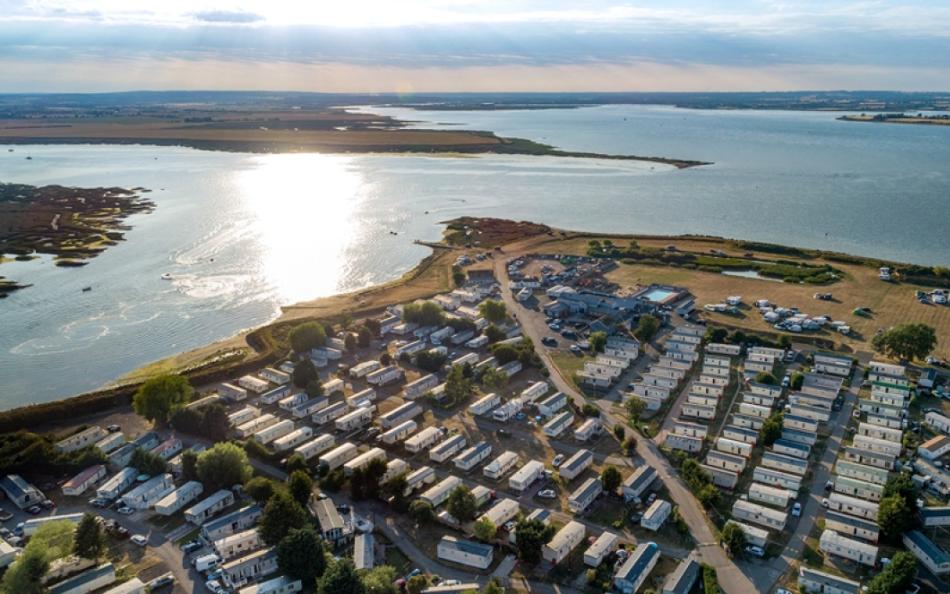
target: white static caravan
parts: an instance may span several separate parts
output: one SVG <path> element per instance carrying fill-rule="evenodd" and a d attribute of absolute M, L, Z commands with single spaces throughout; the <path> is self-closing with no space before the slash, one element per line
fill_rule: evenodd
<path fill-rule="evenodd" d="M 890 470 L 894 468 L 896 459 L 895 457 L 888 454 L 877 452 L 873 452 L 850 446 L 845 446 L 842 451 L 845 460 L 886 469 Z"/>
<path fill-rule="evenodd" d="M 308 426 L 303 426 L 277 439 L 273 443 L 273 449 L 278 452 L 282 452 L 296 447 L 302 444 L 311 438 L 313 434 L 313 429 Z"/>
<path fill-rule="evenodd" d="M 241 531 L 224 537 L 213 542 L 212 546 L 216 554 L 220 557 L 222 561 L 228 561 L 234 558 L 245 555 L 263 546 L 264 543 L 257 528 L 252 528 L 247 530 Z"/>
<path fill-rule="evenodd" d="M 520 513 L 520 506 L 516 500 L 509 498 L 505 498 L 498 501 L 478 519 L 485 518 L 489 520 L 496 526 L 501 526 L 513 519 Z"/>
<path fill-rule="evenodd" d="M 344 400 L 349 408 L 354 410 L 373 402 L 377 401 L 377 394 L 374 388 L 367 388 L 344 398 Z"/>
<path fill-rule="evenodd" d="M 668 448 L 690 452 L 700 452 L 704 443 L 704 439 L 700 437 L 696 437 L 674 433 L 668 433 L 665 438 L 664 443 Z"/>
<path fill-rule="evenodd" d="M 520 398 L 527 403 L 532 403 L 545 394 L 550 388 L 549 384 L 545 381 L 538 381 L 523 390 L 520 394 Z"/>
<path fill-rule="evenodd" d="M 795 498 L 796 494 L 788 490 L 782 488 L 754 482 L 749 486 L 748 495 L 749 500 L 774 506 L 784 509 L 788 507 L 789 503 Z"/>
<path fill-rule="evenodd" d="M 659 530 L 672 512 L 672 506 L 670 502 L 662 499 L 656 499 L 643 514 L 640 523 L 641 527 L 655 532 Z"/>
<path fill-rule="evenodd" d="M 574 421 L 574 414 L 568 410 L 559 414 L 546 423 L 543 427 L 542 430 L 545 435 L 551 438 L 555 438 L 560 435 L 572 425 Z"/>
<path fill-rule="evenodd" d="M 860 422 L 858 428 L 857 433 L 860 435 L 865 435 L 869 437 L 900 443 L 902 439 L 903 432 L 898 428 L 885 427 L 868 423 Z M 928 420 L 938 413 L 927 413 L 928 424 L 934 425 Z"/>
<path fill-rule="evenodd" d="M 220 566 L 223 572 L 222 581 L 227 587 L 234 588 L 239 587 L 273 573 L 278 570 L 277 557 L 276 551 L 272 548 L 267 548 L 233 560 Z"/>
<path fill-rule="evenodd" d="M 491 455 L 492 447 L 488 442 L 482 441 L 458 454 L 453 460 L 453 463 L 458 470 L 465 471 L 470 470 Z"/>
<path fill-rule="evenodd" d="M 808 459 L 812 448 L 808 445 L 799 443 L 783 439 L 777 439 L 772 446 L 772 451 L 789 456 L 804 459 Z"/>
<path fill-rule="evenodd" d="M 29 537 L 36 533 L 41 526 L 52 522 L 67 521 L 71 522 L 74 526 L 79 524 L 84 514 L 80 513 L 73 513 L 69 514 L 61 514 L 49 516 L 45 516 L 27 519 L 23 523 L 22 531 L 24 537 Z"/>
<path fill-rule="evenodd" d="M 404 377 L 404 371 L 399 367 L 394 364 L 370 373 L 365 377 L 368 384 L 380 387 L 396 382 L 401 381 Z"/>
<path fill-rule="evenodd" d="M 266 405 L 273 404 L 290 395 L 291 391 L 291 385 L 284 385 L 268 391 L 263 394 L 259 399 L 259 403 Z"/>
<path fill-rule="evenodd" d="M 325 453 L 318 458 L 318 464 L 330 471 L 340 467 L 345 463 L 355 458 L 358 454 L 358 447 L 350 442 L 346 442 Z"/>
<path fill-rule="evenodd" d="M 357 364 L 350 368 L 349 372 L 349 376 L 354 379 L 362 378 L 366 376 L 370 373 L 378 370 L 382 368 L 382 364 L 376 360 L 369 360 Z"/>
<path fill-rule="evenodd" d="M 136 479 L 139 473 L 136 469 L 128 467 L 122 469 L 97 488 L 96 493 L 97 497 L 112 501 L 116 499 L 125 491 L 135 484 Z"/>
<path fill-rule="evenodd" d="M 860 538 L 876 544 L 879 538 L 880 529 L 876 521 L 872 521 L 833 511 L 827 511 L 825 515 L 825 529 L 832 530 L 841 534 Z"/>
<path fill-rule="evenodd" d="M 889 470 L 840 459 L 835 463 L 835 472 L 840 476 L 855 479 L 869 483 L 879 485 L 885 485 L 889 475 Z"/>
<path fill-rule="evenodd" d="M 133 509 L 141 510 L 150 508 L 153 504 L 175 489 L 172 474 L 167 474 L 158 475 L 139 485 L 121 497 L 121 501 L 127 506 Z"/>
<path fill-rule="evenodd" d="M 374 460 L 378 460 L 387 461 L 387 453 L 379 447 L 375 447 L 362 454 L 356 456 L 343 464 L 344 476 L 352 476 L 354 472 L 366 466 Z"/>
<path fill-rule="evenodd" d="M 295 430 L 295 423 L 291 420 L 287 419 L 278 422 L 257 432 L 253 435 L 253 439 L 264 445 L 267 445 L 281 437 L 290 433 Z"/>
<path fill-rule="evenodd" d="M 368 425 L 372 420 L 374 409 L 367 406 L 365 406 L 343 415 L 335 420 L 334 424 L 337 431 L 350 431 Z"/>
<path fill-rule="evenodd" d="M 567 557 L 573 549 L 577 547 L 584 539 L 586 534 L 586 529 L 584 525 L 575 521 L 571 521 L 560 529 L 555 535 L 549 543 L 545 544 L 542 548 L 542 555 L 543 559 L 554 564 L 559 563 Z"/>
<path fill-rule="evenodd" d="M 294 453 L 302 456 L 305 460 L 309 460 L 335 446 L 335 437 L 331 434 L 321 434 L 315 438 L 294 448 Z"/>
<path fill-rule="evenodd" d="M 594 457 L 593 453 L 589 450 L 585 449 L 580 449 L 560 465 L 559 470 L 559 476 L 569 482 L 577 477 L 593 463 Z"/>
<path fill-rule="evenodd" d="M 96 484 L 100 480 L 105 477 L 107 473 L 105 465 L 100 464 L 96 464 L 85 469 L 62 485 L 62 493 L 67 496 L 77 496 L 81 495 Z"/>
<path fill-rule="evenodd" d="M 277 404 L 279 408 L 288 412 L 298 405 L 303 403 L 309 400 L 309 395 L 305 392 L 297 392 L 280 399 Z"/>
<path fill-rule="evenodd" d="M 273 414 L 265 413 L 244 423 L 236 428 L 236 432 L 239 437 L 244 438 L 251 436 L 261 430 L 277 423 L 280 420 L 275 416 Z"/>
<path fill-rule="evenodd" d="M 311 420 L 314 424 L 321 425 L 337 419 L 350 412 L 350 409 L 345 402 L 337 402 L 326 407 L 318 411 L 311 416 Z"/>
<path fill-rule="evenodd" d="M 629 475 L 625 477 L 621 486 L 621 491 L 624 497 L 625 501 L 632 501 L 642 497 L 645 492 L 654 484 L 658 477 L 656 470 L 650 466 L 646 465 L 640 466 Z"/>
<path fill-rule="evenodd" d="M 751 457 L 753 446 L 750 444 L 743 441 L 739 441 L 723 437 L 721 437 L 716 440 L 716 449 L 721 452 L 739 455 L 747 458 Z"/>
<path fill-rule="evenodd" d="M 384 429 L 389 429 L 403 422 L 417 417 L 424 414 L 423 408 L 418 404 L 414 402 L 407 402 L 379 416 L 379 425 Z"/>
<path fill-rule="evenodd" d="M 345 384 L 342 378 L 334 378 L 329 380 L 322 385 L 323 389 L 323 393 L 329 396 L 338 393 L 342 394 L 345 389 Z"/>
<path fill-rule="evenodd" d="M 170 437 L 160 444 L 151 450 L 151 453 L 156 455 L 165 460 L 169 460 L 182 451 L 182 441 L 176 437 Z"/>
<path fill-rule="evenodd" d="M 107 431 L 98 426 L 92 426 L 59 441 L 55 443 L 55 449 L 60 452 L 69 453 L 88 446 L 94 445 L 108 435 Z"/>
<path fill-rule="evenodd" d="M 754 446 L 757 442 L 759 436 L 758 432 L 751 429 L 732 425 L 726 425 L 723 429 L 722 433 L 723 437 L 753 445 Z"/>
<path fill-rule="evenodd" d="M 543 474 L 544 466 L 540 461 L 531 460 L 515 472 L 509 479 L 509 487 L 517 492 L 521 492 L 529 486 Z"/>
<path fill-rule="evenodd" d="M 870 452 L 885 454 L 890 456 L 899 457 L 904 447 L 900 443 L 858 434 L 853 437 L 853 447 Z"/>
<path fill-rule="evenodd" d="M 429 454 L 430 460 L 439 463 L 446 461 L 460 451 L 467 445 L 467 441 L 464 435 L 460 434 L 454 434 L 441 442 L 431 449 Z"/>
<path fill-rule="evenodd" d="M 413 453 L 417 453 L 430 447 L 437 443 L 445 433 L 443 429 L 431 426 L 423 429 L 418 433 L 406 439 L 403 445 L 408 452 Z M 410 423 L 415 421 L 406 421 Z"/>
<path fill-rule="evenodd" d="M 709 343 L 704 347 L 705 353 L 724 355 L 732 357 L 733 356 L 738 356 L 741 352 L 741 346 L 737 345 L 721 343 Z"/>
<path fill-rule="evenodd" d="M 619 541 L 619 536 L 609 531 L 604 531 L 584 553 L 584 563 L 589 567 L 595 568 L 599 566 L 606 555 L 613 551 Z"/>
<path fill-rule="evenodd" d="M 407 473 L 411 469 L 405 461 L 399 458 L 395 458 L 387 462 L 386 469 L 379 481 L 380 484 L 384 484 L 396 477 Z"/>
<path fill-rule="evenodd" d="M 258 394 L 265 392 L 269 387 L 269 382 L 253 375 L 248 374 L 238 379 L 237 382 L 239 386 L 251 392 Z"/>
<path fill-rule="evenodd" d="M 783 427 L 793 429 L 795 429 L 811 433 L 817 433 L 819 425 L 818 421 L 810 418 L 791 414 L 785 414 L 783 418 Z"/>
<path fill-rule="evenodd" d="M 589 418 L 574 431 L 574 439 L 581 442 L 585 442 L 595 435 L 599 435 L 602 430 L 602 423 L 597 419 L 593 418 Z"/>
<path fill-rule="evenodd" d="M 879 506 L 877 503 L 836 492 L 832 492 L 827 498 L 828 504 L 828 509 L 871 520 L 877 520 Z"/>
<path fill-rule="evenodd" d="M 810 406 L 806 404 L 793 404 L 788 405 L 790 414 L 811 419 L 820 422 L 828 422 L 830 418 L 831 412 L 829 409 L 818 407 Z"/>
<path fill-rule="evenodd" d="M 436 477 L 434 469 L 428 466 L 423 466 L 408 474 L 406 478 L 406 489 L 404 492 L 404 496 L 408 497 L 413 491 L 422 486 L 431 484 L 435 481 Z"/>
<path fill-rule="evenodd" d="M 421 494 L 420 499 L 430 504 L 433 508 L 437 507 L 447 500 L 453 490 L 462 484 L 462 480 L 457 477 L 450 475 Z"/>
<path fill-rule="evenodd" d="M 273 384 L 280 385 L 288 384 L 291 378 L 290 374 L 284 372 L 270 367 L 262 369 L 259 373 L 260 377 Z"/>
<path fill-rule="evenodd" d="M 744 457 L 714 450 L 711 450 L 707 453 L 705 462 L 707 465 L 739 473 L 743 472 L 748 460 Z"/>
<path fill-rule="evenodd" d="M 430 373 L 406 384 L 403 390 L 403 398 L 407 400 L 412 400 L 422 396 L 439 384 L 439 378 L 435 375 Z"/>
<path fill-rule="evenodd" d="M 599 477 L 592 477 L 583 482 L 577 489 L 570 494 L 568 501 L 569 509 L 573 512 L 578 514 L 586 511 L 603 492 L 603 487 Z"/>
<path fill-rule="evenodd" d="M 119 432 L 111 433 L 99 441 L 95 443 L 95 446 L 103 452 L 107 454 L 115 450 L 125 444 L 126 440 L 124 435 L 120 430 Z"/>
<path fill-rule="evenodd" d="M 883 497 L 884 486 L 877 484 L 853 478 L 839 475 L 834 477 L 834 491 L 843 494 L 875 502 L 879 502 Z"/>
<path fill-rule="evenodd" d="M 779 531 L 783 530 L 787 521 L 787 516 L 786 512 L 777 510 L 751 502 L 739 499 L 735 501 L 732 510 L 732 516 L 738 520 L 742 521 L 746 521 L 772 530 Z"/>
<path fill-rule="evenodd" d="M 292 416 L 297 419 L 304 419 L 309 417 L 328 406 L 329 402 L 328 398 L 315 398 L 304 402 L 291 409 Z"/>
<path fill-rule="evenodd" d="M 501 397 L 495 393 L 491 393 L 484 396 L 469 406 L 468 409 L 469 413 L 476 416 L 484 414 L 497 406 L 501 403 Z"/>
<path fill-rule="evenodd" d="M 468 365 L 474 367 L 479 361 L 479 355 L 476 353 L 467 353 L 460 356 L 453 360 L 448 364 L 451 366 L 463 366 Z"/>
<path fill-rule="evenodd" d="M 384 443 L 392 445 L 399 441 L 402 441 L 415 432 L 418 427 L 417 423 L 412 420 L 408 420 L 390 429 L 379 435 L 378 439 Z"/>
<path fill-rule="evenodd" d="M 160 515 L 169 516 L 180 510 L 186 505 L 197 499 L 203 492 L 204 487 L 199 481 L 190 481 L 176 489 L 161 499 L 154 504 L 154 511 Z"/>
<path fill-rule="evenodd" d="M 673 431 L 675 434 L 693 437 L 705 438 L 708 433 L 708 426 L 703 424 L 686 421 L 684 421 L 677 419 L 674 423 Z"/>
<path fill-rule="evenodd" d="M 397 360 L 404 355 L 412 355 L 427 349 L 427 343 L 423 340 L 417 340 L 402 345 L 396 348 L 394 355 Z"/>
<path fill-rule="evenodd" d="M 184 516 L 185 520 L 194 525 L 201 525 L 209 519 L 235 502 L 234 494 L 229 489 L 221 489 L 192 506 L 184 511 Z"/>
<path fill-rule="evenodd" d="M 519 398 L 514 398 L 499 406 L 492 411 L 492 418 L 498 422 L 507 422 L 524 409 L 524 401 Z"/>
<path fill-rule="evenodd" d="M 808 469 L 808 461 L 803 459 L 778 453 L 771 451 L 767 451 L 763 453 L 760 464 L 763 466 L 795 474 L 800 476 L 804 476 Z"/>
<path fill-rule="evenodd" d="M 520 458 L 516 452 L 512 451 L 505 451 L 483 468 L 483 475 L 488 478 L 496 480 L 500 478 L 514 467 L 518 462 Z"/>
<path fill-rule="evenodd" d="M 245 400 L 248 394 L 246 389 L 229 383 L 223 383 L 218 386 L 216 391 L 225 398 L 233 402 L 239 402 Z"/>
<path fill-rule="evenodd" d="M 762 484 L 779 487 L 796 493 L 800 491 L 802 480 L 801 476 L 762 466 L 757 466 L 753 471 L 753 480 Z"/>
<path fill-rule="evenodd" d="M 768 542 L 768 531 L 759 527 L 730 519 L 726 522 L 726 526 L 733 524 L 739 527 L 745 535 L 747 543 L 753 545 L 765 548 Z"/>
<path fill-rule="evenodd" d="M 539 413 L 546 418 L 550 418 L 564 408 L 568 406 L 569 401 L 567 396 L 561 392 L 558 392 L 537 403 L 537 408 Z"/>
<path fill-rule="evenodd" d="M 705 464 L 700 464 L 701 468 L 710 474 L 712 481 L 715 486 L 721 487 L 727 489 L 734 489 L 738 481 L 739 476 L 737 473 L 721 468 L 712 467 Z"/>
<path fill-rule="evenodd" d="M 769 408 L 762 406 L 743 402 L 739 404 L 739 413 L 745 415 L 757 417 L 765 419 L 771 415 L 771 411 Z"/>
<path fill-rule="evenodd" d="M 716 396 L 692 393 L 688 393 L 686 403 L 690 404 L 717 407 L 719 398 Z"/>
<path fill-rule="evenodd" d="M 709 420 L 715 418 L 716 410 L 716 406 L 697 404 L 687 402 L 682 404 L 680 411 L 680 416 Z"/>
<path fill-rule="evenodd" d="M 764 424 L 764 419 L 758 417 L 754 417 L 746 415 L 737 414 L 733 414 L 731 418 L 731 424 L 740 427 L 752 429 L 758 431 Z"/>
<path fill-rule="evenodd" d="M 826 553 L 839 556 L 872 567 L 876 564 L 878 550 L 877 546 L 843 536 L 831 530 L 825 529 L 822 533 L 819 540 L 819 549 Z"/>
<path fill-rule="evenodd" d="M 472 349 L 479 349 L 487 345 L 489 340 L 487 336 L 481 335 L 469 340 L 465 344 L 466 347 Z"/>
<path fill-rule="evenodd" d="M 229 415 L 228 417 L 230 425 L 236 427 L 240 426 L 262 415 L 259 408 L 249 405 Z"/>
<path fill-rule="evenodd" d="M 453 336 L 455 335 L 455 331 L 451 326 L 446 326 L 428 335 L 430 342 L 434 345 L 440 345 L 444 342 L 449 340 Z"/>

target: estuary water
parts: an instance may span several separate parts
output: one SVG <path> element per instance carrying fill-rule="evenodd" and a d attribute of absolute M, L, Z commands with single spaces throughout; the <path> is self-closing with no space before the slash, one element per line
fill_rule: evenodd
<path fill-rule="evenodd" d="M 648 233 L 703 233 L 830 249 L 928 264 L 950 264 L 950 128 L 841 122 L 831 113 L 684 110 L 649 106 L 607 106 L 579 109 L 449 112 L 375 108 L 371 110 L 419 122 L 416 126 L 477 129 L 544 142 L 567 150 L 663 156 L 712 161 L 714 165 L 684 170 L 645 162 L 517 156 L 454 157 L 377 155 L 256 155 L 149 146 L 0 146 L 0 181 L 42 185 L 147 187 L 157 207 L 153 213 L 131 217 L 125 240 L 80 269 L 58 268 L 45 261 L 0 264 L 0 275 L 35 285 L 0 301 L 0 409 L 63 397 L 99 387 L 145 363 L 223 338 L 273 319 L 283 305 L 385 281 L 404 273 L 429 252 L 411 241 L 439 239 L 442 220 L 465 214 L 526 219 L 574 229 Z"/>

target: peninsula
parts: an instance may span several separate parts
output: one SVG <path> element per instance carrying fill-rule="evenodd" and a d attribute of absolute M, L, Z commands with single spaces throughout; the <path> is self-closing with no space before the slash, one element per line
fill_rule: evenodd
<path fill-rule="evenodd" d="M 927 115 L 920 113 L 915 114 L 897 113 L 879 113 L 869 114 L 864 113 L 857 115 L 843 115 L 836 119 L 843 121 L 881 123 L 913 124 L 922 125 L 950 125 L 950 116 L 941 114 Z"/>

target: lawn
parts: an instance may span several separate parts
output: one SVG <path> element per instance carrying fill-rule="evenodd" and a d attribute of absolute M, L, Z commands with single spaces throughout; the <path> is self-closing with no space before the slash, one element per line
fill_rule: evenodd
<path fill-rule="evenodd" d="M 585 362 L 594 360 L 594 357 L 587 355 L 576 355 L 568 351 L 556 350 L 552 350 L 550 354 L 551 359 L 568 381 L 574 382 L 574 378 L 576 374 L 583 369 Z"/>

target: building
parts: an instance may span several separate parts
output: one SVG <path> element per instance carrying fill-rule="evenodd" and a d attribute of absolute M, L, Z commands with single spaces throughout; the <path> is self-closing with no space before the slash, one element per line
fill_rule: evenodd
<path fill-rule="evenodd" d="M 747 544 L 749 544 L 765 548 L 768 542 L 769 532 L 762 528 L 731 519 L 726 522 L 726 525 L 733 524 L 740 528 L 745 536 Z"/>
<path fill-rule="evenodd" d="M 874 543 L 878 542 L 879 534 L 879 528 L 876 521 L 869 520 L 830 510 L 825 513 L 825 528 L 846 536 L 853 536 Z"/>
<path fill-rule="evenodd" d="M 634 594 L 639 590 L 657 563 L 660 557 L 660 551 L 658 545 L 652 541 L 638 545 L 617 570 L 613 577 L 614 588 L 623 594 Z"/>
<path fill-rule="evenodd" d="M 946 435 L 950 433 L 950 418 L 936 411 L 931 411 L 925 414 L 925 422 L 934 429 Z"/>
<path fill-rule="evenodd" d="M 454 489 L 462 484 L 462 480 L 454 476 L 447 476 L 447 477 L 421 494 L 420 499 L 430 504 L 433 508 L 437 507 L 447 500 L 449 496 Z"/>
<path fill-rule="evenodd" d="M 828 509 L 867 519 L 876 521 L 879 507 L 877 503 L 836 492 L 832 492 L 827 498 L 828 504 Z"/>
<path fill-rule="evenodd" d="M 853 361 L 850 357 L 824 352 L 818 352 L 813 355 L 814 371 L 845 378 L 850 376 L 853 363 Z"/>
<path fill-rule="evenodd" d="M 229 489 L 221 489 L 192 506 L 184 511 L 184 516 L 186 521 L 199 526 L 221 511 L 233 504 L 235 500 L 234 495 Z"/>
<path fill-rule="evenodd" d="M 244 556 L 253 551 L 263 546 L 263 541 L 257 528 L 253 528 L 229 535 L 221 539 L 214 541 L 212 546 L 216 554 L 224 561 L 228 561 L 234 558 Z"/>
<path fill-rule="evenodd" d="M 799 569 L 798 585 L 801 590 L 817 594 L 860 594 L 860 583 L 835 575 L 809 568 L 803 565 Z"/>
<path fill-rule="evenodd" d="M 700 564 L 696 559 L 691 556 L 680 562 L 676 569 L 668 575 L 661 590 L 661 594 L 689 594 L 692 590 L 693 586 L 698 578 L 700 571 Z"/>
<path fill-rule="evenodd" d="M 482 441 L 458 454 L 453 460 L 453 463 L 458 470 L 465 471 L 470 470 L 489 457 L 492 451 L 492 446 L 486 441 Z"/>
<path fill-rule="evenodd" d="M 346 539 L 348 535 L 346 532 L 344 522 L 331 499 L 327 498 L 313 501 L 311 505 L 312 511 L 316 517 L 320 532 L 324 540 L 334 545 Z"/>
<path fill-rule="evenodd" d="M 463 435 L 458 433 L 451 436 L 439 443 L 429 451 L 429 456 L 430 460 L 440 463 L 445 461 L 459 452 L 467 445 L 467 438 Z"/>
<path fill-rule="evenodd" d="M 489 567 L 493 559 L 493 546 L 461 539 L 447 535 L 442 537 L 437 546 L 437 555 L 440 559 L 483 570 Z"/>
<path fill-rule="evenodd" d="M 564 462 L 560 466 L 558 470 L 561 478 L 570 481 L 574 479 L 578 476 L 593 463 L 594 457 L 593 453 L 589 450 L 585 449 L 580 449 Z"/>
<path fill-rule="evenodd" d="M 92 426 L 76 433 L 57 442 L 54 447 L 59 452 L 64 453 L 68 453 L 90 446 L 94 446 L 101 440 L 108 436 L 108 432 L 98 426 Z"/>
<path fill-rule="evenodd" d="M 189 481 L 169 493 L 154 504 L 155 513 L 167 516 L 174 514 L 185 506 L 199 497 L 203 491 L 203 484 L 197 481 Z"/>
<path fill-rule="evenodd" d="M 672 512 L 672 506 L 670 502 L 662 499 L 656 499 L 643 514 L 640 523 L 643 528 L 656 532 L 663 524 Z"/>
<path fill-rule="evenodd" d="M 513 468 L 518 462 L 520 458 L 516 452 L 510 451 L 505 451 L 489 463 L 483 470 L 483 475 L 488 478 L 497 480 Z"/>
<path fill-rule="evenodd" d="M 514 490 L 520 492 L 525 489 L 541 476 L 544 470 L 544 466 L 540 461 L 531 460 L 515 472 L 509 479 L 509 487 Z"/>
<path fill-rule="evenodd" d="M 342 466 L 347 462 L 353 459 L 359 454 L 357 446 L 348 442 L 346 442 L 321 455 L 318 459 L 318 464 L 330 471 L 334 470 Z"/>
<path fill-rule="evenodd" d="M 574 439 L 581 442 L 586 442 L 592 437 L 599 434 L 602 430 L 602 426 L 599 420 L 594 418 L 589 418 L 574 431 Z"/>
<path fill-rule="evenodd" d="M 302 584 L 301 580 L 291 578 L 284 575 L 239 589 L 238 594 L 293 594 L 302 591 Z"/>
<path fill-rule="evenodd" d="M 372 533 L 360 533 L 355 536 L 354 543 L 353 559 L 355 569 L 360 570 L 368 570 L 373 568 L 375 564 L 375 540 Z"/>
<path fill-rule="evenodd" d="M 594 477 L 588 479 L 569 496 L 568 504 L 570 510 L 576 514 L 580 514 L 588 509 L 603 491 L 603 487 L 599 478 Z"/>
<path fill-rule="evenodd" d="M 950 573 L 950 555 L 939 547 L 936 544 L 920 531 L 913 531 L 904 533 L 903 538 L 903 542 L 908 551 L 912 553 L 929 571 L 938 576 Z"/>
<path fill-rule="evenodd" d="M 543 433 L 547 436 L 553 438 L 557 437 L 570 427 L 574 420 L 574 416 L 572 412 L 566 411 L 558 414 L 545 424 L 542 428 Z"/>
<path fill-rule="evenodd" d="M 48 594 L 87 594 L 113 584 L 116 580 L 116 576 L 114 566 L 110 563 L 106 563 L 59 582 L 49 587 Z"/>
<path fill-rule="evenodd" d="M 823 552 L 845 558 L 871 567 L 875 566 L 878 550 L 877 546 L 843 536 L 826 528 L 822 533 L 819 540 L 819 549 Z"/>
<path fill-rule="evenodd" d="M 667 433 L 664 443 L 668 448 L 685 451 L 689 453 L 693 453 L 701 451 L 704 443 L 704 438 L 674 433 Z"/>
<path fill-rule="evenodd" d="M 143 510 L 151 507 L 157 502 L 175 489 L 172 474 L 165 474 L 156 476 L 136 487 L 122 496 L 121 499 L 124 504 L 132 509 Z"/>
<path fill-rule="evenodd" d="M 619 536 L 609 531 L 605 530 L 584 553 L 584 562 L 587 566 L 596 568 L 600 565 L 606 555 L 610 553 L 616 546 L 619 541 Z"/>
<path fill-rule="evenodd" d="M 938 435 L 926 441 L 917 448 L 917 453 L 924 458 L 931 461 L 935 460 L 939 458 L 950 451 L 950 437 L 943 435 Z"/>
<path fill-rule="evenodd" d="M 231 534 L 248 529 L 255 525 L 262 515 L 262 509 L 258 504 L 253 504 L 240 509 L 225 515 L 217 519 L 207 522 L 201 526 L 201 534 L 203 539 L 207 542 L 211 542 L 225 537 Z"/>
<path fill-rule="evenodd" d="M 562 527 L 554 536 L 551 541 L 542 547 L 542 555 L 543 559 L 554 564 L 557 564 L 564 560 L 584 539 L 586 534 L 586 529 L 584 525 L 575 521 L 571 521 Z"/>
<path fill-rule="evenodd" d="M 943 527 L 950 526 L 950 507 L 944 506 L 939 507 L 929 506 L 920 509 L 919 513 L 923 526 L 928 527 Z"/>
<path fill-rule="evenodd" d="M 501 397 L 495 393 L 490 393 L 479 399 L 468 407 L 468 409 L 471 414 L 476 416 L 484 414 L 488 412 L 492 409 L 501 404 Z"/>
<path fill-rule="evenodd" d="M 444 436 L 444 429 L 437 427 L 432 426 L 424 428 L 414 435 L 405 440 L 403 444 L 406 450 L 411 453 L 417 453 L 431 447 L 439 441 Z"/>
<path fill-rule="evenodd" d="M 650 466 L 644 465 L 639 467 L 632 473 L 625 478 L 621 486 L 622 493 L 626 501 L 633 501 L 641 497 L 653 484 L 657 480 L 658 476 L 657 472 Z"/>
<path fill-rule="evenodd" d="M 773 530 L 780 531 L 784 529 L 787 519 L 787 515 L 785 512 L 766 507 L 755 503 L 739 499 L 735 501 L 732 510 L 732 516 L 741 521 L 746 521 Z"/>
<path fill-rule="evenodd" d="M 550 418 L 568 405 L 568 398 L 563 392 L 558 392 L 544 399 L 536 404 L 539 413 L 546 418 Z"/>
<path fill-rule="evenodd" d="M 126 581 L 101 593 L 103 594 L 146 594 L 147 590 L 146 585 L 138 577 L 134 577 Z"/>
<path fill-rule="evenodd" d="M 62 489 L 63 494 L 67 496 L 80 496 L 96 484 L 100 480 L 106 476 L 106 467 L 100 463 L 87 468 L 63 484 Z"/>
<path fill-rule="evenodd" d="M 491 521 L 494 526 L 500 527 L 517 516 L 520 511 L 520 506 L 516 500 L 508 498 L 504 498 L 499 501 L 482 515 L 479 519 L 486 518 Z"/>
<path fill-rule="evenodd" d="M 754 482 L 749 486 L 748 493 L 748 500 L 763 503 L 785 509 L 796 496 L 796 493 L 780 487 Z"/>
<path fill-rule="evenodd" d="M 278 568 L 276 551 L 272 548 L 260 550 L 222 565 L 222 580 L 227 587 L 236 588 L 276 572 Z"/>
<path fill-rule="evenodd" d="M 10 474 L 0 479 L 0 489 L 4 492 L 8 499 L 14 503 L 19 509 L 24 509 L 45 501 L 46 498 L 41 491 L 25 480 L 20 475 L 14 474 Z"/>

